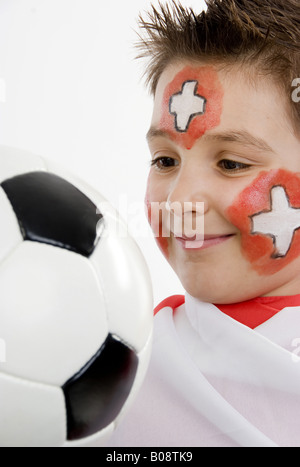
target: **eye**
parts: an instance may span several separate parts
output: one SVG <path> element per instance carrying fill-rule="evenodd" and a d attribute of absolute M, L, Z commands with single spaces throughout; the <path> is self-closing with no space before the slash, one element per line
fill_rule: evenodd
<path fill-rule="evenodd" d="M 232 173 L 244 171 L 250 168 L 252 166 L 251 165 L 236 161 L 227 159 L 222 159 L 222 160 L 218 162 L 218 167 L 225 172 Z"/>
<path fill-rule="evenodd" d="M 177 166 L 179 162 L 175 159 L 171 157 L 163 156 L 162 157 L 158 157 L 151 161 L 151 165 L 152 167 L 156 167 L 159 170 L 164 170 Z"/>

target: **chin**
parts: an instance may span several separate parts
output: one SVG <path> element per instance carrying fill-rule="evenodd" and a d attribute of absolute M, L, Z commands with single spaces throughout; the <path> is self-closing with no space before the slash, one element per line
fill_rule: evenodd
<path fill-rule="evenodd" d="M 213 282 L 203 281 L 192 282 L 190 281 L 186 282 L 182 281 L 182 284 L 186 292 L 193 297 L 203 302 L 219 305 L 231 304 L 248 300 L 254 298 L 248 291 L 244 293 L 241 290 L 237 295 L 236 289 L 229 286 L 223 283 L 222 286 Z"/>
<path fill-rule="evenodd" d="M 211 285 L 203 284 L 199 284 L 199 280 L 197 283 L 191 283 L 191 280 L 187 284 L 182 280 L 182 284 L 186 292 L 193 297 L 203 302 L 212 303 L 223 303 L 223 295 L 221 291 L 216 291 L 216 287 L 212 287 Z"/>

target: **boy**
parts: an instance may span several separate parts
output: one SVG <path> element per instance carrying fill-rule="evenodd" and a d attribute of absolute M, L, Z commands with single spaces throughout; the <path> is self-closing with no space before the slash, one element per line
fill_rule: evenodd
<path fill-rule="evenodd" d="M 154 98 L 154 111 L 148 138 L 152 160 L 146 196 L 150 222 L 162 251 L 184 285 L 186 296 L 168 299 L 157 308 L 155 320 L 156 331 L 153 355 L 148 376 L 132 413 L 118 429 L 112 443 L 124 446 L 300 446 L 300 365 L 298 355 L 300 331 L 300 112 L 295 85 L 300 69 L 300 6 L 297 0 L 207 0 L 208 10 L 199 15 L 176 2 L 153 10 L 140 24 L 147 34 L 141 41 L 142 56 L 151 57 L 147 76 Z M 200 216 L 204 216 L 204 237 L 196 229 L 191 236 L 184 225 L 196 225 Z M 164 235 L 167 213 L 173 218 L 168 236 Z M 152 208 L 158 204 L 164 208 L 161 216 L 154 216 Z M 181 224 L 174 207 L 182 205 Z"/>

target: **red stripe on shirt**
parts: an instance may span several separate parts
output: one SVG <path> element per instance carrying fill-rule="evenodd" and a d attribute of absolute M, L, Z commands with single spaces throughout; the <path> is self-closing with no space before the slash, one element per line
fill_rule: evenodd
<path fill-rule="evenodd" d="M 300 306 L 300 295 L 293 295 L 295 296 L 271 297 L 261 297 L 251 300 L 234 304 L 219 305 L 221 304 L 216 305 L 222 312 L 241 323 L 253 329 L 262 324 L 270 319 L 283 309 L 289 307 Z"/>
<path fill-rule="evenodd" d="M 242 324 L 247 326 L 253 329 L 267 321 L 277 314 L 280 311 L 285 308 L 290 307 L 300 306 L 300 295 L 293 295 L 295 296 L 272 297 L 261 297 L 235 304 L 215 305 L 219 310 Z M 185 297 L 182 295 L 174 295 L 163 300 L 154 310 L 154 316 L 162 309 L 166 307 L 170 307 L 174 310 L 185 303 Z"/>

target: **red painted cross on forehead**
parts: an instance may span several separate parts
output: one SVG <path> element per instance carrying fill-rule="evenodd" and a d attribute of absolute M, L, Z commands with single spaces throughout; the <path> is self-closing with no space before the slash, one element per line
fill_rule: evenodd
<path fill-rule="evenodd" d="M 211 66 L 203 66 L 195 68 L 191 67 L 186 67 L 177 74 L 171 83 L 168 84 L 164 92 L 160 125 L 161 129 L 169 134 L 174 141 L 187 149 L 191 149 L 197 140 L 203 136 L 208 130 L 212 129 L 220 124 L 222 110 L 223 96 L 224 93 L 215 68 Z"/>

